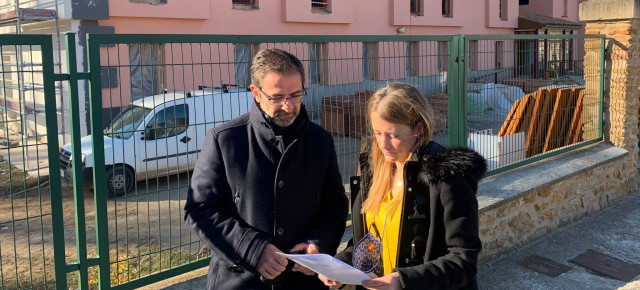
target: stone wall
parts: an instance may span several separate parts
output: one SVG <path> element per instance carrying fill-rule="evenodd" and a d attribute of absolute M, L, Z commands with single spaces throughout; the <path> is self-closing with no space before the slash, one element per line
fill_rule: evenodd
<path fill-rule="evenodd" d="M 636 161 L 638 160 L 638 111 L 640 107 L 640 80 L 640 37 L 639 33 L 640 19 L 631 20 L 587 22 L 585 34 L 601 34 L 606 36 L 605 45 L 607 50 L 605 64 L 604 101 L 605 113 L 605 138 L 610 141 L 616 146 L 629 150 Z M 596 54 L 600 45 L 594 43 L 587 48 L 587 55 L 585 59 L 585 71 L 590 67 L 595 67 L 599 65 L 599 58 Z M 596 84 L 586 84 L 592 86 Z"/>
<path fill-rule="evenodd" d="M 587 149 L 512 172 L 484 180 L 480 185 L 478 198 L 480 206 L 479 220 L 480 226 L 480 235 L 483 245 L 480 259 L 481 263 L 489 261 L 501 255 L 512 251 L 523 245 L 539 238 L 560 227 L 564 226 L 619 202 L 636 192 L 638 180 L 635 176 L 636 166 L 629 163 L 628 151 L 604 143 Z M 611 151 L 596 159 L 594 155 L 607 150 Z M 550 178 L 551 171 L 559 174 Z M 518 184 L 519 188 L 512 185 Z M 547 181 L 544 177 L 550 177 Z"/>

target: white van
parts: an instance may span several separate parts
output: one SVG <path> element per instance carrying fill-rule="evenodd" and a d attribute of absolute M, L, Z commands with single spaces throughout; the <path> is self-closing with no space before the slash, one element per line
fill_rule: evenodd
<path fill-rule="evenodd" d="M 206 132 L 210 129 L 249 111 L 253 103 L 253 94 L 245 89 L 229 89 L 223 86 L 223 89 L 209 89 L 187 92 L 166 93 L 147 97 L 136 100 L 119 114 L 104 131 L 105 172 L 107 193 L 111 197 L 124 195 L 132 189 L 136 181 L 193 170 L 199 152 L 203 144 Z M 93 155 L 91 147 L 92 141 L 90 135 L 81 138 L 81 144 L 84 186 L 93 188 Z M 71 161 L 71 144 L 65 144 L 60 151 L 61 172 L 63 183 L 71 184 L 73 179 Z"/>

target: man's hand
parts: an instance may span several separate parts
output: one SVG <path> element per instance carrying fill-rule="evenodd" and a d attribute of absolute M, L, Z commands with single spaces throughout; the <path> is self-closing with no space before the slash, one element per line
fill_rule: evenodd
<path fill-rule="evenodd" d="M 296 245 L 290 250 L 290 253 L 296 253 L 315 254 L 319 253 L 319 250 L 316 245 L 312 244 L 305 243 L 301 243 Z M 303 266 L 296 263 L 293 268 L 292 270 L 295 271 L 300 272 L 306 275 L 313 275 L 316 273 L 315 272 Z"/>
<path fill-rule="evenodd" d="M 382 277 L 373 279 L 371 280 L 363 281 L 362 285 L 366 288 L 369 289 L 391 290 L 402 289 L 398 272 L 393 272 L 389 274 Z"/>
<path fill-rule="evenodd" d="M 328 278 L 320 274 L 318 274 L 318 278 L 327 286 L 334 289 L 342 287 L 342 283 L 328 279 Z"/>
<path fill-rule="evenodd" d="M 261 275 L 270 280 L 278 276 L 284 271 L 288 261 L 285 257 L 276 253 L 281 251 L 276 247 L 272 244 L 268 243 L 263 251 L 258 263 L 257 270 Z"/>

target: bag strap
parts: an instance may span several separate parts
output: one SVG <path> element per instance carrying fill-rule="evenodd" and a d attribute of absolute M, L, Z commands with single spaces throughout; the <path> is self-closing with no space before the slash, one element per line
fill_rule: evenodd
<path fill-rule="evenodd" d="M 382 241 L 382 237 L 379 232 L 375 223 L 375 222 L 376 221 L 372 222 L 371 226 L 372 226 L 374 231 L 375 231 L 376 236 L 381 240 L 379 241 Z"/>

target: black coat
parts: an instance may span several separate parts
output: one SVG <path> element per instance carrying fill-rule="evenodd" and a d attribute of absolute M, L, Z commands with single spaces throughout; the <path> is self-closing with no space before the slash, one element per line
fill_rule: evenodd
<path fill-rule="evenodd" d="M 348 209 L 348 202 L 340 174 L 332 135 L 316 124 L 309 121 L 306 111 L 302 106 L 300 114 L 284 135 L 277 135 L 255 103 L 250 112 L 213 129 L 208 132 L 194 170 L 184 210 L 186 224 L 213 251 L 208 276 L 208 289 L 272 289 L 268 285 L 261 282 L 256 268 L 266 243 L 271 243 L 286 253 L 297 243 L 312 243 L 319 247 L 319 252 L 334 255 L 344 232 Z M 322 284 L 316 276 L 308 276 L 295 272 L 288 276 L 286 289 L 323 288 Z"/>
<path fill-rule="evenodd" d="M 478 219 L 478 205 L 476 197 L 478 182 L 487 170 L 486 160 L 477 153 L 469 149 L 461 148 L 446 149 L 435 142 L 431 142 L 418 150 L 411 161 L 406 161 L 404 175 L 404 193 L 396 267 L 395 271 L 399 273 L 402 286 L 406 289 L 477 289 L 476 273 L 478 255 L 482 246 L 479 238 Z M 365 234 L 364 217 L 359 212 L 370 186 L 367 180 L 371 178 L 368 153 L 363 153 L 360 158 L 362 177 L 352 177 L 352 218 L 353 237 L 346 250 L 338 254 L 337 258 L 350 264 L 354 241 L 359 241 Z"/>

